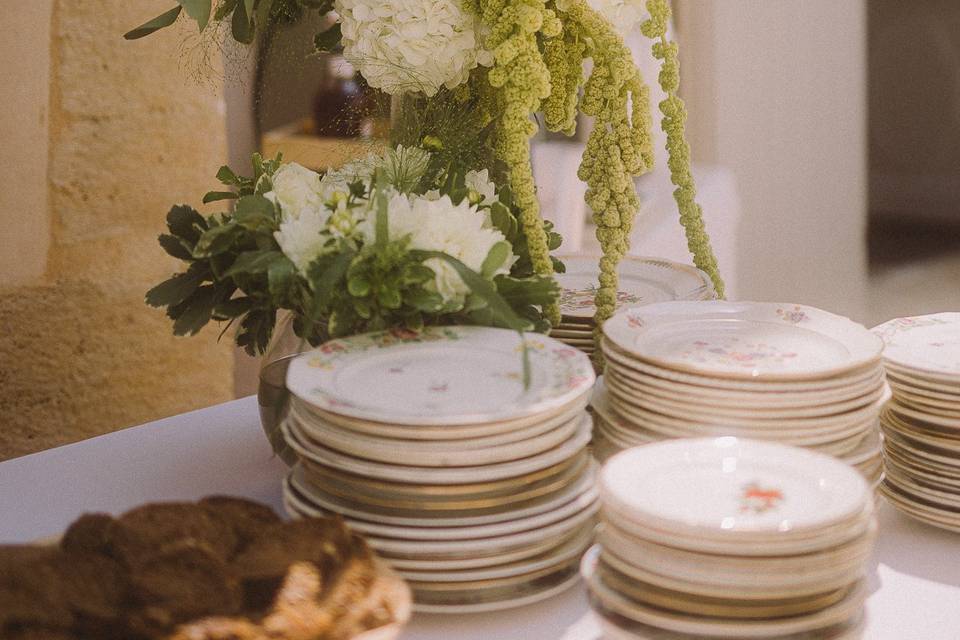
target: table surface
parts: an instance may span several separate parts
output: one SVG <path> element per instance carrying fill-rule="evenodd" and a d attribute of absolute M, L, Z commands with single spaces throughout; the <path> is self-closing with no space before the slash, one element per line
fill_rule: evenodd
<path fill-rule="evenodd" d="M 57 535 L 80 514 L 92 511 L 118 513 L 144 502 L 163 500 L 190 500 L 217 493 L 245 496 L 272 505 L 282 511 L 280 483 L 286 467 L 272 455 L 259 425 L 256 398 L 250 397 L 143 425 L 52 450 L 0 463 L 0 543 L 26 542 Z M 960 640 L 960 536 L 903 517 L 884 502 L 879 508 L 880 532 L 868 603 L 867 640 Z M 582 588 L 578 586 L 543 603 L 497 613 L 448 616 L 416 614 L 401 640 L 595 640 L 600 633 L 588 609 Z"/>

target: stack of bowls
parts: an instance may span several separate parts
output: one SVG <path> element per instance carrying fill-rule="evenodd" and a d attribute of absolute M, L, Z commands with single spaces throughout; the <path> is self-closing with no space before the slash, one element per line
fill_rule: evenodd
<path fill-rule="evenodd" d="M 884 360 L 893 397 L 881 414 L 881 426 L 885 435 L 884 445 L 886 477 L 881 491 L 902 511 L 935 526 L 960 532 L 960 313 L 941 313 L 927 316 L 895 319 L 873 329 L 886 343 Z"/>
<path fill-rule="evenodd" d="M 871 483 L 878 484 L 882 471 L 878 413 L 888 394 L 881 360 L 882 342 L 867 329 L 847 319 L 811 307 L 770 303 L 669 302 L 623 310 L 604 325 L 603 351 L 607 368 L 592 402 L 597 420 L 595 443 L 599 458 L 629 447 L 670 438 L 728 435 L 774 441 L 833 455 L 858 468 Z"/>
<path fill-rule="evenodd" d="M 601 528 L 597 545 L 585 556 L 582 566 L 592 604 L 609 638 L 793 638 L 816 639 L 857 637 L 863 626 L 864 579 L 876 534 L 872 492 L 858 473 L 831 457 L 788 446 L 728 437 L 670 441 L 632 449 L 614 456 L 601 470 Z"/>
<path fill-rule="evenodd" d="M 620 262 L 619 277 L 618 307 L 640 305 L 671 300 L 705 300 L 715 298 L 715 292 L 708 275 L 694 267 L 656 258 L 644 258 L 627 256 Z M 558 258 L 565 264 L 566 272 L 555 275 L 561 288 L 561 322 L 549 334 L 558 340 L 592 355 L 595 349 L 594 318 L 596 312 L 595 299 L 599 278 L 599 266 L 600 256 L 586 255 L 562 255 Z"/>
<path fill-rule="evenodd" d="M 594 464 L 587 451 L 592 422 L 585 410 L 594 376 L 587 356 L 547 337 L 479 327 L 437 327 L 418 332 L 380 332 L 331 341 L 291 362 L 287 382 L 293 396 L 283 435 L 300 459 L 285 483 L 285 505 L 294 516 L 340 514 L 410 583 L 418 610 L 442 612 L 481 611 L 520 605 L 550 596 L 576 581 L 579 557 L 590 542 L 597 508 Z"/>

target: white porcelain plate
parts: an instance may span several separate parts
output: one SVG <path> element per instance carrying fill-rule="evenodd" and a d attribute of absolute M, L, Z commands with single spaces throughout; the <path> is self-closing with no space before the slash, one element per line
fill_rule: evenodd
<path fill-rule="evenodd" d="M 396 424 L 436 425 L 467 424 L 511 419 L 551 411 L 588 392 L 596 378 L 587 355 L 544 335 L 526 334 L 523 338 L 512 330 L 478 327 L 429 327 L 420 332 L 398 331 L 376 332 L 331 341 L 291 361 L 286 384 L 295 396 L 324 410 L 351 417 Z M 529 386 L 524 386 L 523 345 L 526 344 L 529 364 Z"/>
<path fill-rule="evenodd" d="M 960 376 L 960 311 L 922 316 L 899 318 L 877 326 L 872 331 L 883 339 L 885 343 L 884 358 L 893 363 L 915 371 Z"/>
<path fill-rule="evenodd" d="M 609 460 L 601 471 L 601 495 L 605 503 L 639 523 L 665 530 L 676 530 L 697 535 L 723 535 L 749 532 L 774 535 L 791 531 L 817 529 L 852 518 L 862 512 L 871 499 L 868 486 L 856 471 L 835 458 L 801 449 L 767 442 L 722 437 L 713 439 L 695 439 L 660 442 L 622 452 Z"/>
<path fill-rule="evenodd" d="M 879 357 L 883 347 L 882 341 L 862 326 L 848 319 L 815 308 L 792 304 L 712 301 L 680 301 L 662 303 L 623 310 L 604 324 L 604 333 L 614 346 L 638 359 L 669 369 L 692 372 L 709 376 L 756 380 L 798 380 L 831 376 L 864 366 Z"/>
<path fill-rule="evenodd" d="M 619 276 L 618 306 L 642 305 L 671 300 L 697 300 L 712 295 L 712 286 L 709 279 L 705 274 L 694 267 L 656 258 L 625 257 L 620 263 Z M 566 266 L 566 272 L 555 276 L 562 289 L 560 306 L 562 315 L 569 318 L 592 318 L 596 311 L 594 300 L 598 284 L 600 256 L 559 256 Z"/>

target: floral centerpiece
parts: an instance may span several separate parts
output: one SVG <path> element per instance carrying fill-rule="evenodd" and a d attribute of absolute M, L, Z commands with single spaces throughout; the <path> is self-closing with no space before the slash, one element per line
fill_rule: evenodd
<path fill-rule="evenodd" d="M 330 336 L 378 328 L 455 321 L 542 330 L 559 321 L 558 294 L 551 277 L 561 266 L 549 256 L 560 240 L 541 216 L 530 160 L 530 140 L 540 127 L 573 135 L 579 113 L 594 118 L 579 171 L 603 251 L 596 294 L 597 331 L 616 308 L 618 263 L 626 253 L 639 203 L 633 179 L 652 168 L 650 94 L 618 29 L 639 25 L 663 66 L 658 80 L 668 96 L 659 104 L 680 217 L 695 264 L 710 275 L 720 296 L 724 291 L 698 206 L 684 131 L 686 110 L 679 96 L 678 46 L 667 38 L 669 0 L 494 0 L 180 0 L 176 7 L 126 34 L 132 40 L 172 24 L 184 13 L 213 38 L 225 33 L 245 44 L 273 20 L 291 20 L 311 10 L 330 17 L 332 26 L 315 37 L 317 50 L 339 48 L 371 86 L 394 96 L 399 106 L 392 151 L 321 176 L 297 166 L 255 157 L 253 178 L 241 178 L 225 168 L 218 177 L 233 190 L 207 196 L 236 199 L 233 213 L 204 218 L 188 207 L 174 207 L 168 220 L 171 233 L 160 240 L 169 253 L 190 263 L 188 270 L 150 291 L 147 302 L 167 307 L 177 333 L 192 333 L 212 319 L 239 321 L 238 343 L 251 350 L 264 349 L 278 308 L 297 312 L 297 333 L 313 343 Z"/>

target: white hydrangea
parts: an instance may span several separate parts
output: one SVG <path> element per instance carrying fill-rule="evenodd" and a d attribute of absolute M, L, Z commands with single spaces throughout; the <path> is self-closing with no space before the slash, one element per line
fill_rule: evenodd
<path fill-rule="evenodd" d="M 330 215 L 326 205 L 319 174 L 295 163 L 290 163 L 281 166 L 272 177 L 273 190 L 263 196 L 279 205 L 281 213 L 281 220 L 278 231 L 273 234 L 283 253 L 291 260 L 301 273 L 305 274 L 311 262 L 321 255 L 325 250 L 324 246 L 329 237 L 325 232 Z"/>
<path fill-rule="evenodd" d="M 483 49 L 479 20 L 464 7 L 461 0 L 336 0 L 335 8 L 340 18 L 345 59 L 357 67 L 370 85 L 393 95 L 418 90 L 432 97 L 443 86 L 453 88 L 465 82 L 471 70 L 480 65 L 492 65 L 492 54 Z"/>
<path fill-rule="evenodd" d="M 645 0 L 588 0 L 588 5 L 608 20 L 621 34 L 626 36 L 638 28 L 639 24 L 648 17 L 645 5 Z"/>
<path fill-rule="evenodd" d="M 394 194 L 388 202 L 388 226 L 390 237 L 394 239 L 410 236 L 410 249 L 441 251 L 459 260 L 472 270 L 479 272 L 490 250 L 496 243 L 505 241 L 503 234 L 498 230 L 484 226 L 485 216 L 466 200 L 456 206 L 447 195 L 435 200 Z M 455 301 L 462 302 L 469 290 L 453 267 L 441 259 L 430 259 L 425 262 L 437 275 L 428 288 L 440 293 L 445 302 Z M 373 242 L 375 233 L 375 224 L 372 216 L 359 228 L 368 242 Z M 511 254 L 493 275 L 507 274 L 517 257 Z"/>

